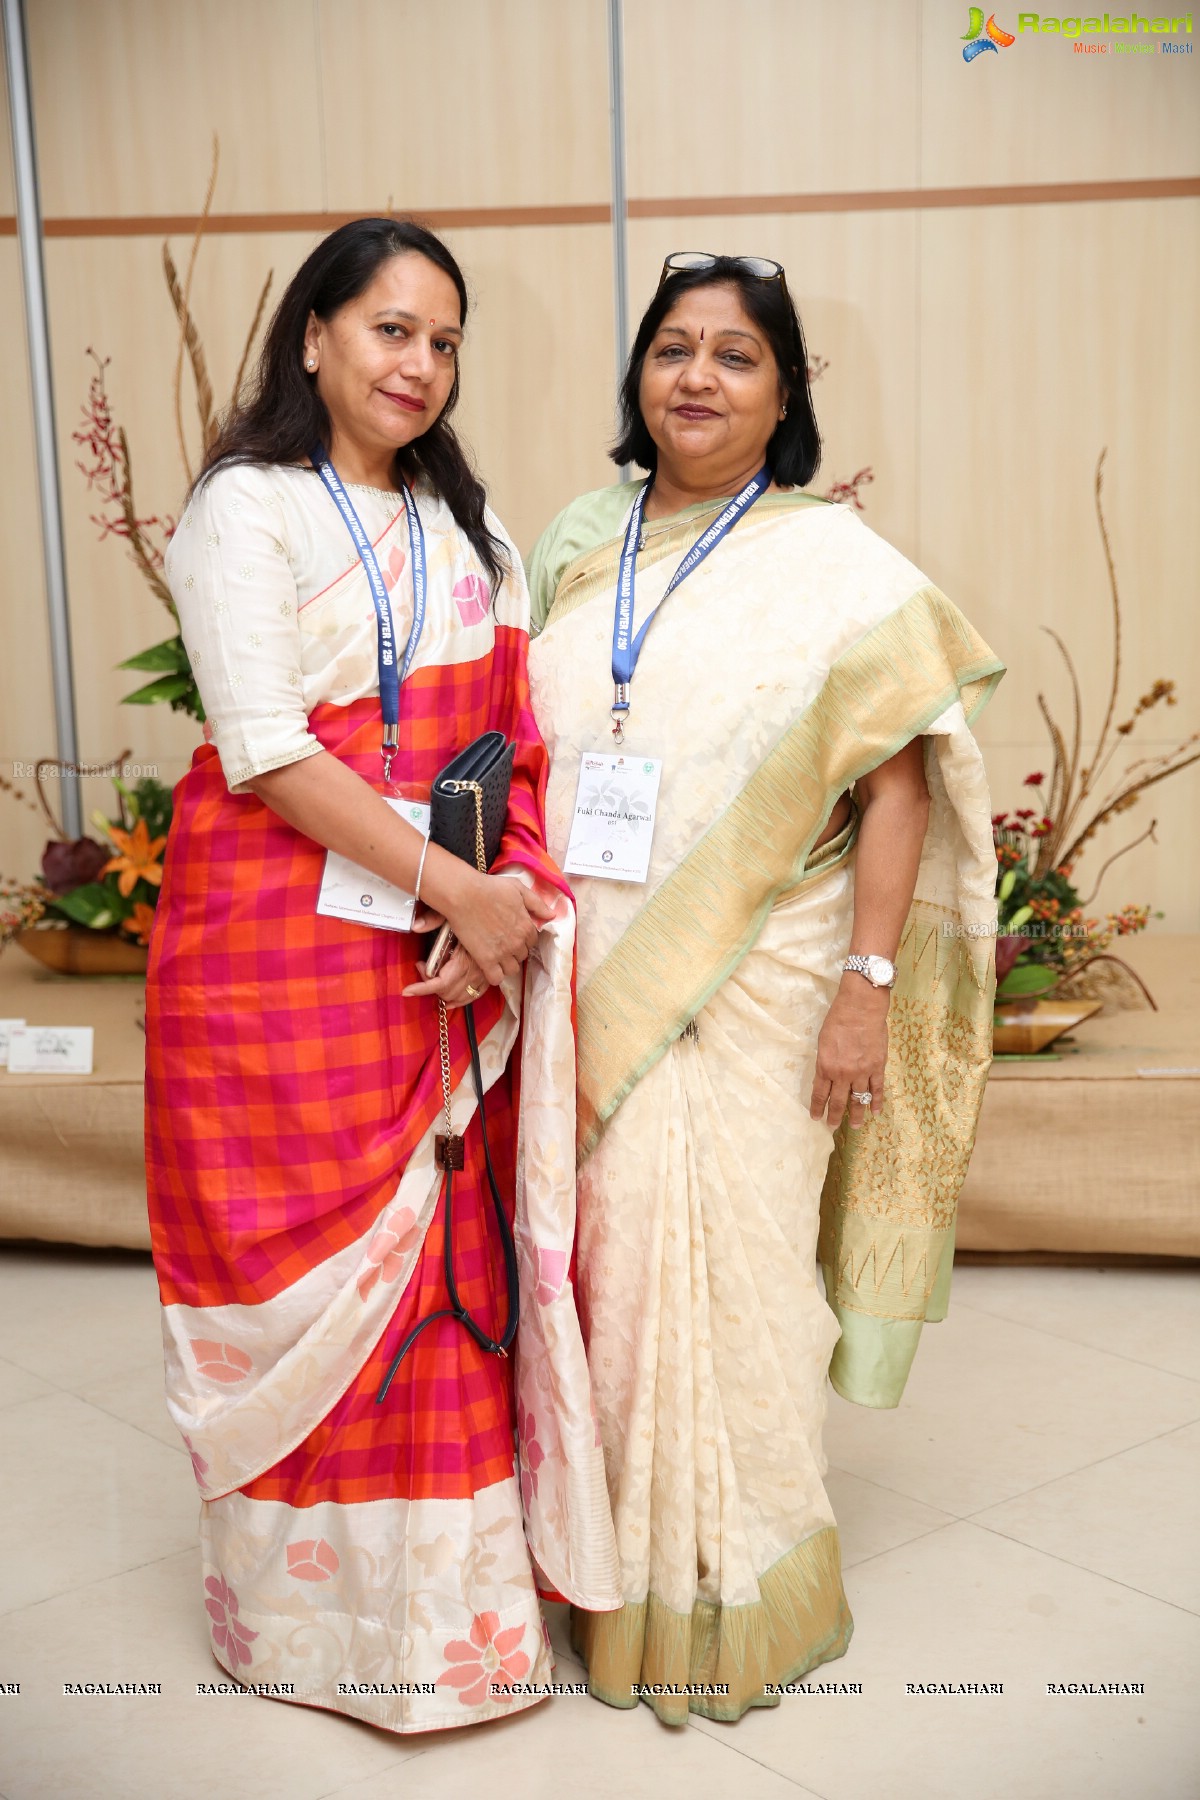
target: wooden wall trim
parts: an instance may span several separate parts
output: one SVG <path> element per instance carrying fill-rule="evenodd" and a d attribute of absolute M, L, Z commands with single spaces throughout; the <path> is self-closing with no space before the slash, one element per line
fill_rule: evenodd
<path fill-rule="evenodd" d="M 629 217 L 644 218 L 762 214 L 823 213 L 1013 206 L 1200 196 L 1200 177 L 1118 181 L 1075 182 L 967 188 L 931 188 L 785 195 L 713 196 L 667 200 L 629 200 Z"/>
<path fill-rule="evenodd" d="M 628 216 L 635 219 L 939 209 L 1119 201 L 1200 196 L 1200 176 L 1119 181 L 1071 182 L 971 188 L 930 188 L 811 194 L 772 194 L 629 199 Z M 508 228 L 610 223 L 608 203 L 511 207 L 418 209 L 415 215 L 435 229 Z M 190 234 L 199 223 L 197 214 L 131 216 L 49 217 L 43 223 L 46 239 L 69 239 Z M 363 213 L 357 212 L 211 214 L 206 229 L 211 234 L 325 233 Z M 16 236 L 15 217 L 0 215 L 0 236 Z"/>

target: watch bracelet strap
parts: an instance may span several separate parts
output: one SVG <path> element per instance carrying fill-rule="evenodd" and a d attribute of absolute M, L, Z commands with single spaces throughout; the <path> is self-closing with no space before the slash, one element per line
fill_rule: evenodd
<path fill-rule="evenodd" d="M 844 958 L 842 966 L 845 971 L 861 973 L 870 982 L 869 965 L 871 956 L 853 952 Z M 872 981 L 873 986 L 887 986 L 891 984 L 876 983 Z M 880 959 L 891 963 L 891 959 L 887 958 Z M 895 965 L 891 964 L 894 970 Z"/>

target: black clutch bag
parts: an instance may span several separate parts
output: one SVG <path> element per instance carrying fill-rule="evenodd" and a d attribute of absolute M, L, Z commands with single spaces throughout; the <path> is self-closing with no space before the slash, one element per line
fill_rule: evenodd
<path fill-rule="evenodd" d="M 487 1182 L 491 1194 L 504 1261 L 507 1302 L 506 1321 L 498 1338 L 493 1338 L 462 1302 L 454 1272 L 454 1172 L 466 1169 L 465 1140 L 453 1130 L 448 1022 L 445 1003 L 439 998 L 439 1041 L 445 1129 L 435 1140 L 435 1164 L 444 1171 L 443 1271 L 449 1306 L 425 1315 L 410 1329 L 389 1366 L 376 1398 L 382 1403 L 405 1355 L 419 1334 L 432 1322 L 449 1318 L 463 1326 L 483 1351 L 505 1356 L 516 1334 L 519 1310 L 518 1271 L 515 1242 L 494 1171 L 487 1134 L 482 1072 L 472 1007 L 463 1009 L 478 1110 Z M 484 732 L 446 766 L 435 779 L 431 794 L 430 841 L 487 873 L 498 853 L 506 817 L 515 748 L 500 731 Z M 455 940 L 447 923 L 440 928 L 426 964 L 428 977 L 436 975 Z"/>
<path fill-rule="evenodd" d="M 515 748 L 499 730 L 482 734 L 454 758 L 436 777 L 431 792 L 430 841 L 487 874 L 498 853 L 506 817 Z M 437 976 L 455 941 L 448 925 L 443 925 L 434 939 L 426 964 L 428 977 Z"/>
<path fill-rule="evenodd" d="M 500 730 L 482 734 L 454 758 L 435 778 L 431 796 L 430 841 L 486 873 L 498 853 L 506 817 L 515 749 Z"/>

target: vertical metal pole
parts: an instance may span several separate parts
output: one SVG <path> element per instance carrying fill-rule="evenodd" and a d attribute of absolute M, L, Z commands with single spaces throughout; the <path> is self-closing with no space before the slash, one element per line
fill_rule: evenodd
<path fill-rule="evenodd" d="M 17 216 L 31 380 L 58 754 L 64 766 L 61 795 L 63 825 L 69 839 L 81 836 L 82 820 L 74 694 L 55 424 L 32 107 L 28 71 L 23 0 L 2 0 L 7 78 Z"/>
<path fill-rule="evenodd" d="M 623 375 L 629 348 L 626 207 L 626 177 L 622 0 L 607 0 L 609 69 L 612 250 L 614 293 L 614 324 L 617 380 Z M 632 471 L 626 466 L 621 471 L 622 479 L 629 479 Z"/>

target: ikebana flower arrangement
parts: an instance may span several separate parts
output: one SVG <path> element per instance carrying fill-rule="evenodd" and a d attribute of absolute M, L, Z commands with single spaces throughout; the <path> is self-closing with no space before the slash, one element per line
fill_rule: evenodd
<path fill-rule="evenodd" d="M 1126 718 L 1114 724 L 1121 671 L 1121 617 L 1118 585 L 1102 504 L 1103 450 L 1095 468 L 1095 504 L 1109 579 L 1114 637 L 1110 695 L 1094 753 L 1085 765 L 1082 760 L 1082 704 L 1075 664 L 1058 634 L 1046 627 L 1063 657 L 1072 687 L 1073 717 L 1069 740 L 1039 693 L 1038 704 L 1049 733 L 1052 753 L 1050 772 L 1033 771 L 1024 781 L 1038 804 L 995 815 L 992 822 L 997 859 L 997 1002 L 1029 996 L 1049 996 L 1098 961 L 1117 965 L 1155 1003 L 1133 970 L 1109 950 L 1114 940 L 1144 929 L 1152 915 L 1149 904 L 1130 904 L 1099 917 L 1086 914 L 1107 871 L 1118 858 L 1154 835 L 1157 820 L 1106 859 L 1084 899 L 1073 881 L 1076 866 L 1087 845 L 1116 817 L 1136 805 L 1147 789 L 1200 760 L 1200 732 L 1193 732 L 1163 754 L 1137 758 L 1116 775 L 1109 768 L 1120 746 L 1132 736 L 1141 718 L 1160 704 L 1177 705 L 1175 682 L 1160 677 L 1137 701 Z"/>
<path fill-rule="evenodd" d="M 162 861 L 171 815 L 171 792 L 158 780 L 146 776 L 129 785 L 117 773 L 111 776 L 118 801 L 115 818 L 94 811 L 91 822 L 98 835 L 69 840 L 48 806 L 41 784 L 42 771 L 58 766 L 49 759 L 37 765 L 37 799 L 55 834 L 44 850 L 39 877 L 27 883 L 0 878 L 0 948 L 27 931 L 83 926 L 93 933 L 114 935 L 141 946 L 148 945 L 163 871 Z M 33 801 L 2 777 L 0 786 L 18 800 L 38 810 Z M 124 752 L 114 763 L 87 773 L 106 773 L 121 765 L 129 753 Z"/>
<path fill-rule="evenodd" d="M 81 775 L 111 774 L 117 794 L 117 816 L 92 815 L 97 836 L 68 841 L 45 800 L 41 774 L 61 767 L 53 758 L 36 764 L 37 803 L 0 776 L 0 787 L 48 818 L 56 837 L 46 846 L 40 876 L 31 881 L 0 878 L 0 948 L 15 938 L 44 961 L 48 934 L 84 926 L 92 939 L 121 939 L 128 947 L 148 945 L 162 874 L 162 857 L 171 816 L 170 790 L 150 777 L 128 786 L 116 772 L 130 753 L 125 751 L 114 763 L 78 769 Z M 81 453 L 77 465 L 99 505 L 92 518 L 102 538 L 121 541 L 154 596 L 172 618 L 173 635 L 117 665 L 153 677 L 125 698 L 125 704 L 165 703 L 203 723 L 205 714 L 179 631 L 176 611 L 164 575 L 164 552 L 177 523 L 169 514 L 143 514 L 136 505 L 131 454 L 126 431 L 116 420 L 105 380 L 109 361 L 89 348 L 93 369 L 79 427 L 72 436 Z M 180 328 L 172 391 L 176 437 L 187 482 L 197 473 L 184 424 L 183 377 L 185 358 L 194 384 L 201 454 L 213 443 L 218 427 L 218 413 L 206 357 L 191 307 L 191 293 L 198 252 L 215 193 L 219 151 L 215 140 L 210 178 L 182 282 L 166 241 L 161 248 L 166 286 Z M 270 272 L 260 292 L 232 386 L 230 405 L 240 396 L 273 279 Z M 61 966 L 78 973 L 77 963 L 66 961 Z"/>

